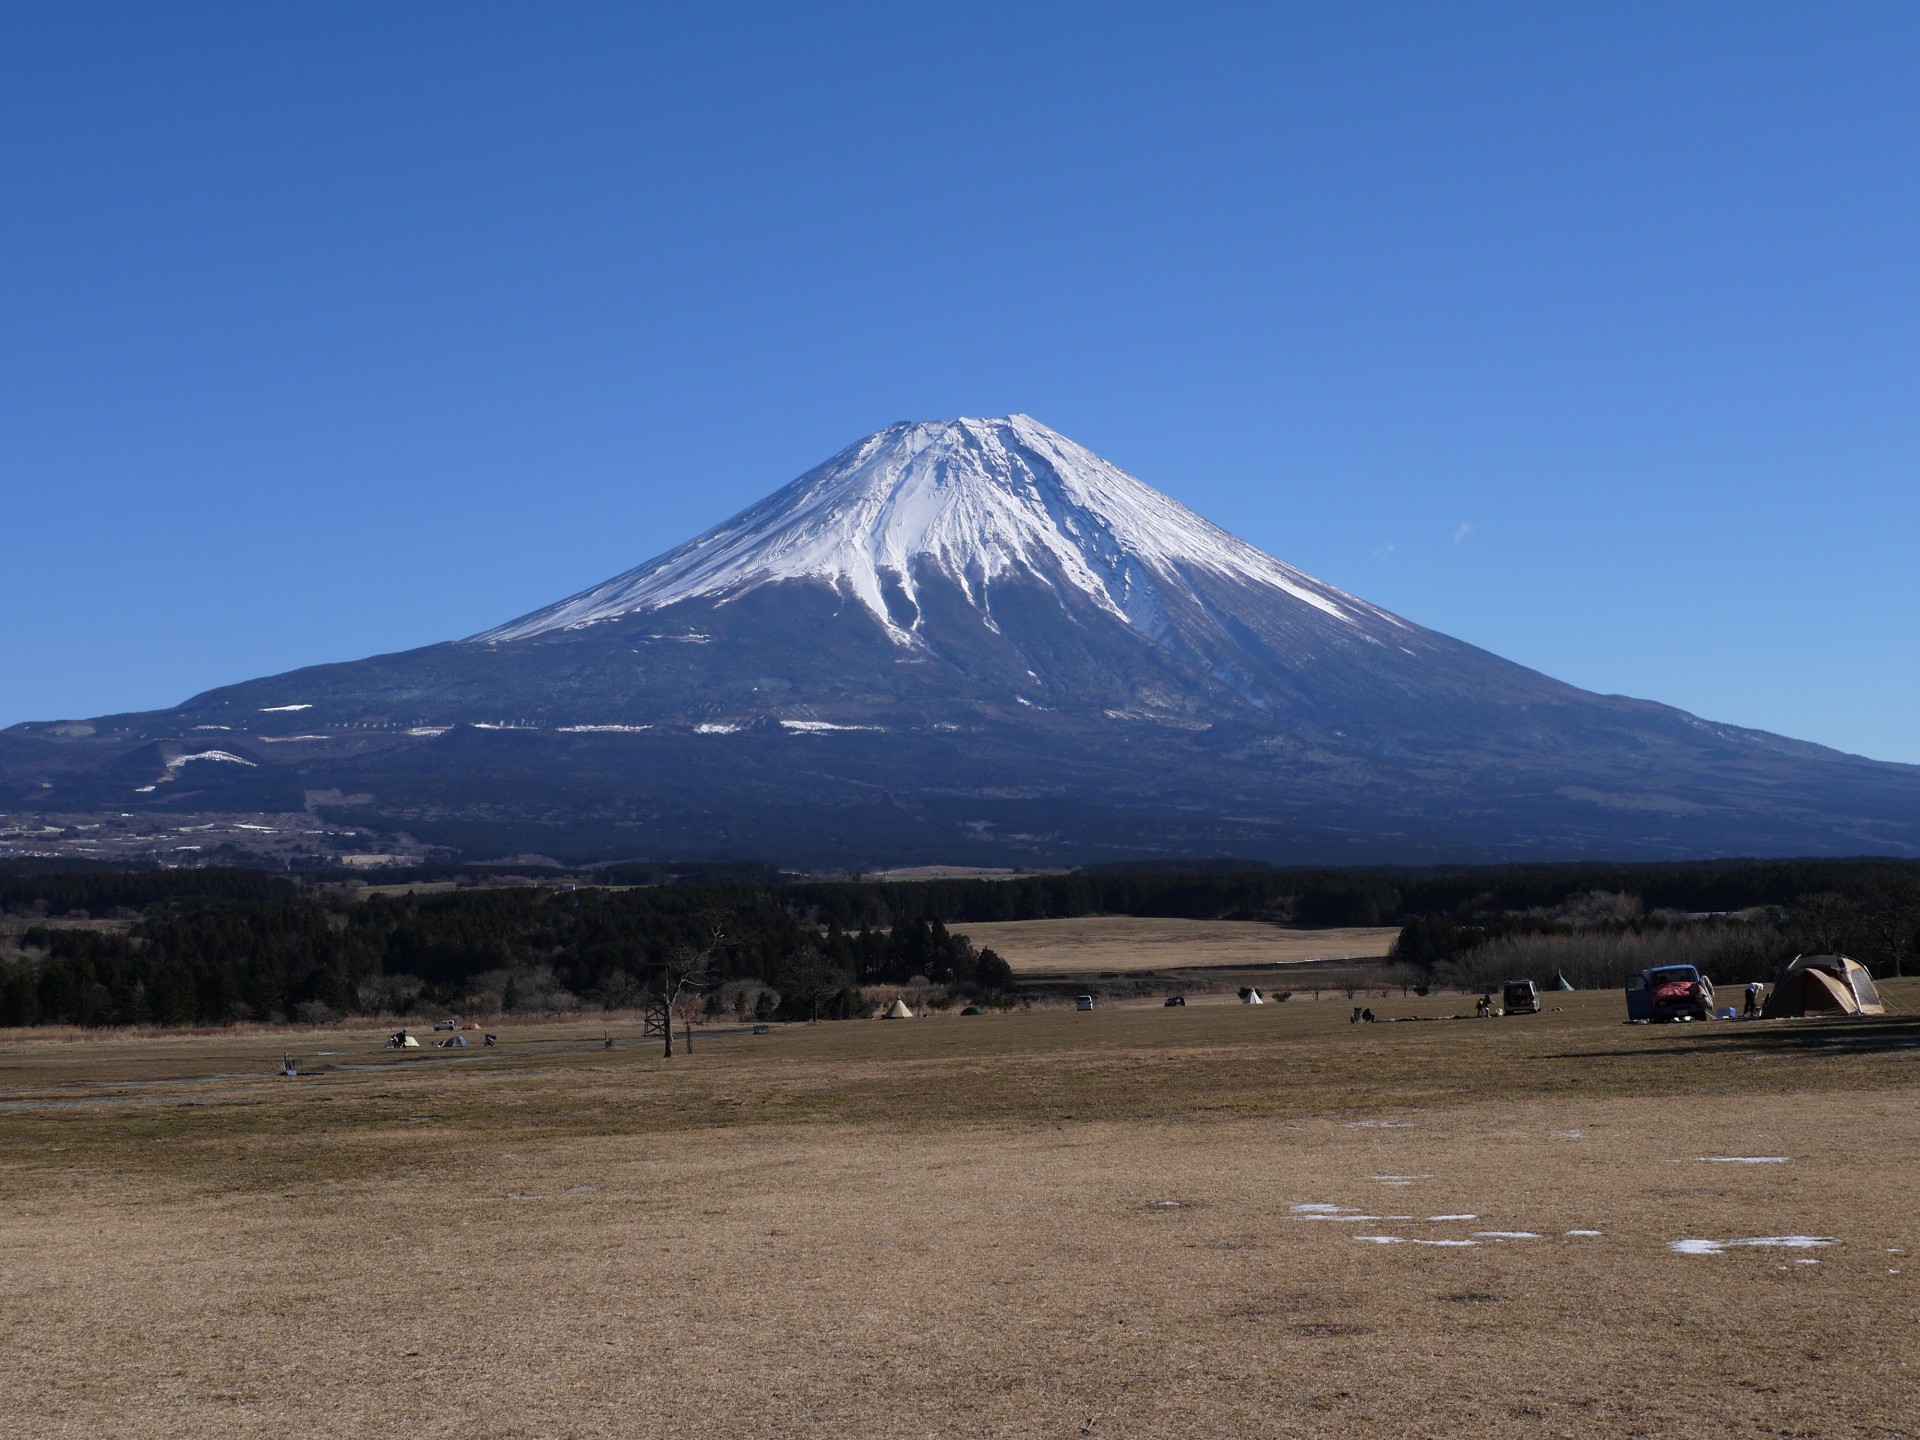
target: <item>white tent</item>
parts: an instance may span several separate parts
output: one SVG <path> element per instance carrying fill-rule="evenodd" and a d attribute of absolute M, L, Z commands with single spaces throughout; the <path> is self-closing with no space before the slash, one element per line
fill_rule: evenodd
<path fill-rule="evenodd" d="M 1263 1005 L 1265 1002 L 1258 989 L 1250 987 L 1242 994 L 1242 1003 L 1249 1005 Z"/>
<path fill-rule="evenodd" d="M 883 1012 L 881 1018 L 893 1019 L 898 1018 L 914 1018 L 914 1012 L 905 1004 L 904 1000 L 897 998 L 890 1007 Z"/>
<path fill-rule="evenodd" d="M 420 1048 L 420 1040 L 409 1034 L 402 1037 L 400 1044 L 402 1048 Z"/>

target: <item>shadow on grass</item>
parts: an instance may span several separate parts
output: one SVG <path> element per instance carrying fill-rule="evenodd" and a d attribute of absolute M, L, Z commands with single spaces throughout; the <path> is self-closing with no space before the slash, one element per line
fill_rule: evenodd
<path fill-rule="evenodd" d="M 1679 1045 L 1654 1049 L 1642 1044 L 1611 1049 L 1562 1052 L 1555 1059 L 1592 1059 L 1671 1054 L 1676 1049 L 1702 1053 L 1820 1053 L 1861 1054 L 1920 1049 L 1920 1017 L 1906 1015 L 1760 1022 L 1721 1022 L 1704 1025 L 1659 1027 L 1674 1032 Z"/>

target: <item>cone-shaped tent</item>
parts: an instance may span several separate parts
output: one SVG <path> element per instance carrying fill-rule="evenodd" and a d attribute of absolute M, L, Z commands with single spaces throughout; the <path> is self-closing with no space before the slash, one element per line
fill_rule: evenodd
<path fill-rule="evenodd" d="M 1762 1009 L 1763 1018 L 1784 1018 L 1825 1015 L 1874 1015 L 1886 1013 L 1867 968 L 1848 957 L 1837 955 L 1800 955 L 1783 968 Z"/>
<path fill-rule="evenodd" d="M 904 1000 L 896 998 L 892 1005 L 884 1011 L 881 1018 L 893 1019 L 898 1018 L 914 1018 L 914 1012 L 905 1004 Z"/>
<path fill-rule="evenodd" d="M 1263 1005 L 1265 1001 L 1258 989 L 1249 987 L 1241 997 L 1244 1004 L 1251 1005 Z"/>
<path fill-rule="evenodd" d="M 1550 988 L 1555 991 L 1568 992 L 1574 991 L 1576 987 L 1560 972 L 1556 971 Z"/>

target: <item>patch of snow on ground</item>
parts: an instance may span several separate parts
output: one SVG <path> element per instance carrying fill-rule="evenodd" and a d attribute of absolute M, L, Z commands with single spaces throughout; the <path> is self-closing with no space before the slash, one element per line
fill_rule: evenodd
<path fill-rule="evenodd" d="M 746 727 L 736 723 L 706 722 L 694 726 L 694 733 L 704 735 L 717 735 L 738 733 Z"/>
<path fill-rule="evenodd" d="M 1707 1163 L 1752 1164 L 1779 1164 L 1788 1163 L 1788 1157 L 1772 1156 L 1702 1156 L 1695 1159 Z"/>
<path fill-rule="evenodd" d="M 1522 1231 L 1491 1231 L 1474 1232 L 1476 1238 L 1510 1240 L 1524 1240 L 1542 1238 L 1539 1233 Z"/>
<path fill-rule="evenodd" d="M 1669 1242 L 1669 1249 L 1679 1254 L 1720 1254 L 1731 1248 L 1793 1248 L 1802 1249 L 1834 1246 L 1840 1243 L 1836 1238 L 1790 1235 L 1723 1240 L 1703 1239 L 1685 1239 Z"/>
<path fill-rule="evenodd" d="M 779 722 L 782 727 L 796 733 L 848 732 L 862 731 L 867 732 L 882 732 L 885 727 L 874 725 L 863 725 L 841 724 L 820 721 L 792 720 L 783 719 Z"/>
<path fill-rule="evenodd" d="M 452 726 L 419 726 L 409 728 L 406 733 L 410 736 L 419 737 L 435 737 L 449 732 Z"/>
<path fill-rule="evenodd" d="M 1429 1216 L 1427 1220 L 1431 1223 L 1446 1222 L 1469 1222 L 1476 1221 L 1480 1218 L 1477 1214 L 1469 1213 L 1459 1213 L 1457 1214 L 1445 1214 Z"/>
<path fill-rule="evenodd" d="M 230 731 L 231 727 L 226 725 L 206 724 L 193 726 L 195 731 Z"/>
<path fill-rule="evenodd" d="M 641 733 L 652 730 L 652 725 L 598 724 L 563 725 L 556 728 L 559 733 Z"/>
<path fill-rule="evenodd" d="M 261 707 L 259 713 L 286 713 L 302 711 L 313 707 L 311 703 L 295 703 L 291 704 L 269 707 Z"/>
<path fill-rule="evenodd" d="M 176 771 L 190 762 L 202 760 L 233 763 L 254 768 L 256 763 L 222 750 L 210 750 L 203 752 L 173 757 L 166 762 L 167 768 Z"/>
<path fill-rule="evenodd" d="M 1602 1232 L 1590 1229 L 1573 1229 L 1565 1232 L 1565 1236 L 1588 1238 L 1600 1237 Z"/>
<path fill-rule="evenodd" d="M 300 741 L 323 741 L 331 738 L 323 734 L 302 734 L 289 736 L 264 736 L 256 737 L 263 743 L 286 743 Z"/>

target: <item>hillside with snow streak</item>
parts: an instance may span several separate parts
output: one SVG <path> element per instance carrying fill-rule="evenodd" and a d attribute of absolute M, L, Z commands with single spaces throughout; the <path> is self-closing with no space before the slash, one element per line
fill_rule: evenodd
<path fill-rule="evenodd" d="M 741 514 L 656 559 L 551 606 L 472 638 L 484 642 L 510 641 L 596 623 L 697 598 L 727 599 L 780 580 L 819 579 L 865 608 L 898 644 L 913 645 L 920 629 L 919 587 L 931 573 L 947 578 L 990 621 L 996 582 L 1012 578 L 1070 588 L 1142 633 L 1154 633 L 1164 620 L 1167 591 L 1186 593 L 1198 574 L 1262 586 L 1340 621 L 1401 621 L 1251 546 L 1035 419 L 1016 416 L 896 424 L 854 444 Z"/>

